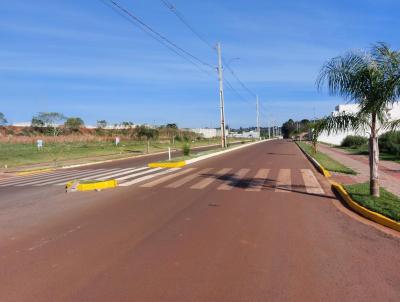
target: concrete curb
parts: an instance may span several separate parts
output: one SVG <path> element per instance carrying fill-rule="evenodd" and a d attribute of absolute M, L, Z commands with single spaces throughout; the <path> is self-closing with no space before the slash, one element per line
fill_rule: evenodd
<path fill-rule="evenodd" d="M 110 179 L 108 180 L 102 181 L 98 181 L 94 180 L 90 182 L 86 181 L 83 181 L 82 183 L 78 180 L 74 180 L 67 183 L 65 187 L 67 191 L 67 192 L 74 191 L 86 191 L 101 190 L 105 189 L 114 188 L 118 186 L 118 182 L 114 179 Z"/>
<path fill-rule="evenodd" d="M 316 168 L 319 172 L 327 178 L 329 178 L 332 176 L 330 172 L 323 167 L 316 159 L 311 156 L 296 142 L 296 144 L 302 152 L 311 162 Z"/>
<path fill-rule="evenodd" d="M 400 223 L 397 222 L 383 215 L 370 210 L 362 206 L 353 200 L 343 186 L 333 181 L 330 181 L 333 189 L 339 194 L 349 207 L 362 216 L 379 224 L 390 228 L 400 232 Z"/>
<path fill-rule="evenodd" d="M 265 139 L 267 140 L 262 140 L 254 142 L 241 145 L 227 150 L 223 150 L 218 152 L 213 153 L 197 157 L 186 161 L 186 165 L 189 165 L 199 161 L 207 159 L 213 157 L 221 155 L 227 153 L 237 150 L 247 147 L 264 142 L 270 141 L 276 139 Z"/>

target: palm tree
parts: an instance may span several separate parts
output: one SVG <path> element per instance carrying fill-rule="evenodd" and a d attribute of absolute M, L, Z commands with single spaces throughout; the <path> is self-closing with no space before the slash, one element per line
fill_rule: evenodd
<path fill-rule="evenodd" d="M 342 56 L 334 58 L 327 62 L 322 68 L 317 80 L 317 85 L 320 90 L 326 84 L 331 95 L 341 96 L 359 105 L 359 111 L 356 113 L 342 113 L 324 118 L 323 128 L 329 133 L 350 129 L 354 130 L 369 129 L 369 144 L 370 188 L 370 194 L 376 197 L 380 196 L 379 176 L 378 171 L 379 157 L 378 136 L 379 130 L 386 128 L 392 128 L 396 126 L 396 122 L 390 122 L 388 118 L 388 110 L 393 104 L 399 100 L 400 94 L 400 52 L 392 50 L 384 43 L 379 43 L 372 46 L 370 52 L 350 52 Z"/>

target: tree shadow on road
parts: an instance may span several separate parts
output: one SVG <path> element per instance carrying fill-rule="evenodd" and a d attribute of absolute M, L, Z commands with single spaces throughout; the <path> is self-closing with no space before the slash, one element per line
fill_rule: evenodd
<path fill-rule="evenodd" d="M 277 185 L 277 180 L 268 178 L 239 178 L 235 173 L 229 173 L 222 175 L 215 174 L 211 173 L 200 174 L 200 177 L 207 178 L 214 178 L 222 181 L 227 185 L 236 188 L 246 189 L 257 188 L 261 187 L 261 191 L 272 190 L 278 189 L 282 191 L 292 192 L 307 195 L 327 198 L 332 199 L 336 199 L 336 198 L 325 194 L 311 193 L 306 191 L 307 187 L 304 185 L 299 185 L 293 184 L 289 186 L 287 185 Z"/>

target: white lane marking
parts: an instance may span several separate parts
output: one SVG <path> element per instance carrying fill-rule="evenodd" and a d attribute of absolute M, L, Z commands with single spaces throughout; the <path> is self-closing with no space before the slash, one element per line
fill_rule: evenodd
<path fill-rule="evenodd" d="M 139 178 L 134 179 L 134 180 L 122 183 L 120 186 L 129 186 L 146 180 L 162 175 L 174 172 L 175 171 L 181 169 L 179 168 L 173 168 L 168 170 L 167 170 L 156 173 L 149 175 L 143 176 Z M 157 170 L 162 169 L 160 168 L 156 168 Z M 153 171 L 155 170 L 154 168 Z"/>
<path fill-rule="evenodd" d="M 136 173 L 130 174 L 126 176 L 116 178 L 118 182 L 122 181 L 123 180 L 131 179 L 132 178 L 136 178 L 138 176 L 155 172 L 162 169 L 163 168 L 153 168 L 145 167 L 141 170 L 146 170 Z"/>
<path fill-rule="evenodd" d="M 304 183 L 306 187 L 306 191 L 309 193 L 316 194 L 324 194 L 324 190 L 321 187 L 313 172 L 309 169 L 301 169 L 301 172 Z"/>
<path fill-rule="evenodd" d="M 192 189 L 203 189 L 215 181 L 220 177 L 221 177 L 226 174 L 233 169 L 231 168 L 224 168 L 220 170 L 214 175 L 210 176 L 209 176 L 199 182 L 195 184 L 190 187 Z"/>
<path fill-rule="evenodd" d="M 145 168 L 139 168 L 135 169 L 131 168 L 127 168 L 120 170 L 119 168 L 118 171 L 114 171 L 110 172 L 110 170 L 105 171 L 102 173 L 95 174 L 86 176 L 85 177 L 79 179 L 85 180 L 88 180 L 90 176 L 91 179 L 98 180 L 103 180 L 108 179 L 115 176 L 129 174 L 133 172 L 142 170 Z M 61 185 L 65 185 L 65 179 L 64 181 L 53 184 L 57 186 Z M 117 172 L 119 173 L 114 173 Z"/>
<path fill-rule="evenodd" d="M 219 190 L 226 190 L 224 191 L 230 190 L 238 184 L 250 170 L 251 169 L 242 168 L 227 180 L 216 189 Z"/>
<path fill-rule="evenodd" d="M 90 171 L 86 170 L 85 172 L 83 171 L 79 173 L 69 174 L 71 175 L 65 175 L 61 177 L 56 177 L 50 180 L 49 179 L 40 181 L 37 181 L 26 184 L 21 185 L 17 185 L 17 186 L 30 185 L 37 186 L 41 186 L 50 184 L 54 184 L 58 182 L 65 181 L 73 180 L 74 179 L 88 176 L 97 175 L 97 174 L 106 172 L 108 170 L 98 171 Z"/>
<path fill-rule="evenodd" d="M 262 189 L 263 185 L 267 178 L 270 171 L 270 169 L 260 169 L 250 183 L 246 191 L 259 191 Z"/>
<path fill-rule="evenodd" d="M 15 175 L 2 179 L 0 179 L 0 184 L 2 184 L 8 182 L 13 182 L 21 180 L 27 180 L 50 175 L 61 171 L 48 171 L 50 172 L 41 173 L 37 173 L 29 175 L 19 175 L 21 176 Z"/>
<path fill-rule="evenodd" d="M 291 170 L 289 169 L 282 169 L 279 171 L 278 178 L 276 184 L 275 192 L 283 192 L 287 193 L 291 191 L 292 187 L 291 186 Z"/>
<path fill-rule="evenodd" d="M 160 184 L 165 182 L 176 177 L 180 176 L 190 172 L 194 170 L 196 168 L 187 168 L 177 173 L 171 174 L 173 175 L 168 175 L 150 182 L 141 185 L 141 187 L 153 187 Z"/>
<path fill-rule="evenodd" d="M 213 169 L 211 168 L 207 168 L 202 170 L 197 173 L 194 173 L 176 181 L 164 187 L 169 188 L 177 188 L 194 179 L 200 175 L 203 174 L 207 173 Z"/>
<path fill-rule="evenodd" d="M 54 177 L 69 174 L 78 172 L 76 171 L 78 170 L 73 170 L 71 171 L 62 171 L 50 174 L 43 175 L 39 175 L 28 177 L 24 177 L 8 181 L 8 182 L 1 183 L 0 186 L 5 185 L 12 185 L 18 183 L 23 183 L 28 182 L 39 179 L 48 179 Z"/>

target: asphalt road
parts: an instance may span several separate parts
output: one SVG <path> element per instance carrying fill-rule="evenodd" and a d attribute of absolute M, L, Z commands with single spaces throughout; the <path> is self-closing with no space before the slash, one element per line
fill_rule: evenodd
<path fill-rule="evenodd" d="M 66 194 L 58 186 L 22 187 L 0 187 L 0 301 L 175 301 L 400 301 L 400 240 L 347 215 L 330 191 L 328 183 L 313 168 L 293 143 L 284 141 L 273 141 L 259 144 L 191 165 L 179 171 L 154 177 L 135 184 L 108 191 Z"/>

